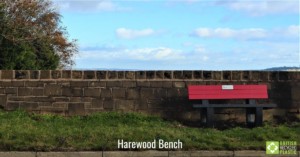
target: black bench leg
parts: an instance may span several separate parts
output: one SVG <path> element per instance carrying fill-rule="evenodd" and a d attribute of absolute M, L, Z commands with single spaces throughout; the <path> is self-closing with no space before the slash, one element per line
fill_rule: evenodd
<path fill-rule="evenodd" d="M 261 107 L 256 107 L 255 121 L 255 125 L 258 126 L 262 126 L 263 122 L 263 108 Z"/>
<path fill-rule="evenodd" d="M 255 118 L 256 113 L 255 115 L 256 111 L 255 108 L 246 108 L 246 123 L 248 127 L 254 127 L 255 126 L 255 122 L 256 116 Z"/>
<path fill-rule="evenodd" d="M 207 126 L 208 127 L 213 127 L 213 122 L 214 112 L 214 108 L 212 108 L 208 107 L 208 108 L 201 109 L 201 122 Z"/>

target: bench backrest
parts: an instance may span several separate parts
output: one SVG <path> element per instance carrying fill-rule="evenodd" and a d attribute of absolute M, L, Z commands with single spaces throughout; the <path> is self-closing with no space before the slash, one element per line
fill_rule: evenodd
<path fill-rule="evenodd" d="M 189 99 L 193 100 L 200 99 L 266 99 L 268 98 L 267 87 L 266 85 L 190 85 L 192 86 L 188 86 L 188 93 Z"/>

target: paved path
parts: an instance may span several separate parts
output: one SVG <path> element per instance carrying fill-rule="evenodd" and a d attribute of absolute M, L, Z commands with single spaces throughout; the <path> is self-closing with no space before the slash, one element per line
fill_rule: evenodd
<path fill-rule="evenodd" d="M 91 151 L 87 152 L 0 152 L 0 157 L 279 157 L 279 154 L 278 156 L 272 155 L 267 155 L 266 156 L 265 151 Z M 297 155 L 289 156 L 285 155 L 284 157 L 300 157 L 300 153 L 299 151 Z"/>

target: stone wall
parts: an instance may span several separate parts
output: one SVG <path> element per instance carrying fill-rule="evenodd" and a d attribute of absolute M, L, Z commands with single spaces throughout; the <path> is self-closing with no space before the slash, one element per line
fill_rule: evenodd
<path fill-rule="evenodd" d="M 192 102 L 187 100 L 187 85 L 204 85 L 227 84 L 267 84 L 270 99 L 259 101 L 259 103 L 276 103 L 278 108 L 265 112 L 270 112 L 272 116 L 280 115 L 282 116 L 295 115 L 299 117 L 300 103 L 300 72 L 278 72 L 256 71 L 69 71 L 65 70 L 61 71 L 57 70 L 50 71 L 8 70 L 2 70 L 0 73 L 0 106 L 6 110 L 15 110 L 19 108 L 38 113 L 55 113 L 65 115 L 84 115 L 95 112 L 109 111 L 140 112 L 151 114 L 157 114 L 168 118 L 186 121 L 195 120 L 199 120 L 199 112 L 192 107 Z M 227 118 L 236 118 L 236 113 L 244 111 L 221 110 L 217 112 L 227 115 Z"/>

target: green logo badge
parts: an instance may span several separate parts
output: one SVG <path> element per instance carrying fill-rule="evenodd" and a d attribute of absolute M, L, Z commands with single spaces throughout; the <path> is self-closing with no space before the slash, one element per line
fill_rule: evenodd
<path fill-rule="evenodd" d="M 275 154 L 279 154 L 279 142 L 277 141 L 267 141 L 266 144 L 266 154 L 271 154 L 269 155 Z"/>

